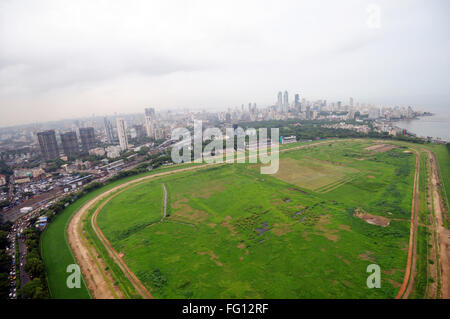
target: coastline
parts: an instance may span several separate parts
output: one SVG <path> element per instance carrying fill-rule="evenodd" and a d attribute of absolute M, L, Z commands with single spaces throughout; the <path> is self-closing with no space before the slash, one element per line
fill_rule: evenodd
<path fill-rule="evenodd" d="M 391 123 L 396 126 L 400 128 L 405 129 L 409 132 L 414 134 L 418 137 L 425 137 L 423 138 L 431 137 L 434 139 L 450 142 L 450 116 L 441 114 L 432 113 L 431 115 L 419 116 L 412 119 L 407 119 L 392 121 Z"/>

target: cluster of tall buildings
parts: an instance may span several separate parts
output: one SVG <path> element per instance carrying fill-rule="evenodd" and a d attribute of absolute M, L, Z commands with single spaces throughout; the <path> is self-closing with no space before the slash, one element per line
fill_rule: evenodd
<path fill-rule="evenodd" d="M 72 131 L 61 133 L 60 136 L 63 152 L 67 157 L 74 157 L 82 153 L 86 153 L 90 150 L 96 147 L 96 142 L 94 129 L 93 127 L 79 128 L 79 134 L 81 142 L 81 149 L 78 140 L 76 132 Z M 60 154 L 60 149 L 57 142 L 55 130 L 49 130 L 37 133 L 38 141 L 42 155 L 45 160 L 53 160 L 59 158 Z"/>
<path fill-rule="evenodd" d="M 106 138 L 106 142 L 109 144 L 114 144 L 119 143 L 120 150 L 123 151 L 127 150 L 130 146 L 128 139 L 129 135 L 133 138 L 139 138 L 147 136 L 153 139 L 161 138 L 160 130 L 160 126 L 157 122 L 155 110 L 154 108 L 145 108 L 144 113 L 144 125 L 140 124 L 135 124 L 128 128 L 127 123 L 124 118 L 120 117 L 115 119 L 116 129 L 116 135 L 114 130 L 113 125 L 110 120 L 106 116 L 104 119 L 104 126 Z"/>
<path fill-rule="evenodd" d="M 290 111 L 294 110 L 298 112 L 302 112 L 302 104 L 300 101 L 300 96 L 299 94 L 295 94 L 294 99 L 294 103 L 291 105 L 289 101 L 289 96 L 288 91 L 284 91 L 284 93 L 280 92 L 278 92 L 277 98 L 276 111 L 280 113 L 287 113 Z"/>

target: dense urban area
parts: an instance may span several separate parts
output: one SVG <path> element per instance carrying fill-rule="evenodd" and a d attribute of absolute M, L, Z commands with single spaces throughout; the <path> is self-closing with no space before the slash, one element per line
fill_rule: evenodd
<path fill-rule="evenodd" d="M 239 126 L 245 128 L 280 128 L 280 144 L 334 137 L 371 137 L 402 140 L 420 143 L 447 143 L 432 137 L 419 137 L 393 125 L 395 120 L 431 115 L 430 113 L 415 111 L 410 107 L 382 107 L 356 102 L 351 97 L 348 102 L 308 101 L 295 94 L 293 103 L 289 101 L 288 91 L 278 93 L 276 104 L 266 107 L 259 107 L 254 103 L 219 112 L 195 111 L 157 111 L 153 108 L 146 108 L 142 114 L 128 114 L 103 117 L 93 116 L 89 118 L 33 124 L 0 129 L 0 216 L 2 222 L 0 232 L 0 298 L 48 298 L 44 266 L 39 251 L 40 234 L 55 215 L 76 199 L 108 182 L 132 175 L 151 170 L 163 165 L 172 165 L 170 154 L 171 146 L 178 141 L 171 138 L 173 128 L 184 127 L 192 130 L 194 120 L 202 120 L 203 128 L 218 127 L 224 132 L 226 128 L 235 128 Z"/>

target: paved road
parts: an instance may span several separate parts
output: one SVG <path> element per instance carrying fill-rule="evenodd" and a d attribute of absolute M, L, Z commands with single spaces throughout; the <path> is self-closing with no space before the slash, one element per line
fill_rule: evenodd
<path fill-rule="evenodd" d="M 54 189 L 52 191 L 40 194 L 14 207 L 9 210 L 2 213 L 5 220 L 14 222 L 27 213 L 20 213 L 20 209 L 24 207 L 33 207 L 33 209 L 39 208 L 39 202 L 45 201 L 49 201 L 54 198 L 61 194 L 61 189 Z"/>
<path fill-rule="evenodd" d="M 26 262 L 27 250 L 23 236 L 22 236 L 18 239 L 19 251 L 19 260 L 17 261 L 19 266 L 20 272 L 20 287 L 22 287 L 26 284 L 31 280 L 29 275 L 25 272 L 25 266 Z M 21 298 L 23 298 L 23 294 L 22 293 Z"/>

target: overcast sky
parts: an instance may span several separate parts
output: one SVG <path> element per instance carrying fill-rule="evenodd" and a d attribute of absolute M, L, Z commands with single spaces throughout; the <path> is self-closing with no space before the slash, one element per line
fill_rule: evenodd
<path fill-rule="evenodd" d="M 84 116 L 139 112 L 149 105 L 157 109 L 178 108 L 226 108 L 254 102 L 263 107 L 274 103 L 278 91 L 287 89 L 292 97 L 296 92 L 308 99 L 347 100 L 351 96 L 358 102 L 369 102 L 387 105 L 409 105 L 444 111 L 450 109 L 450 25 L 449 18 L 450 0 L 348 0 L 270 1 L 258 0 L 152 1 L 114 0 L 40 1 L 0 0 L 0 126 Z"/>

